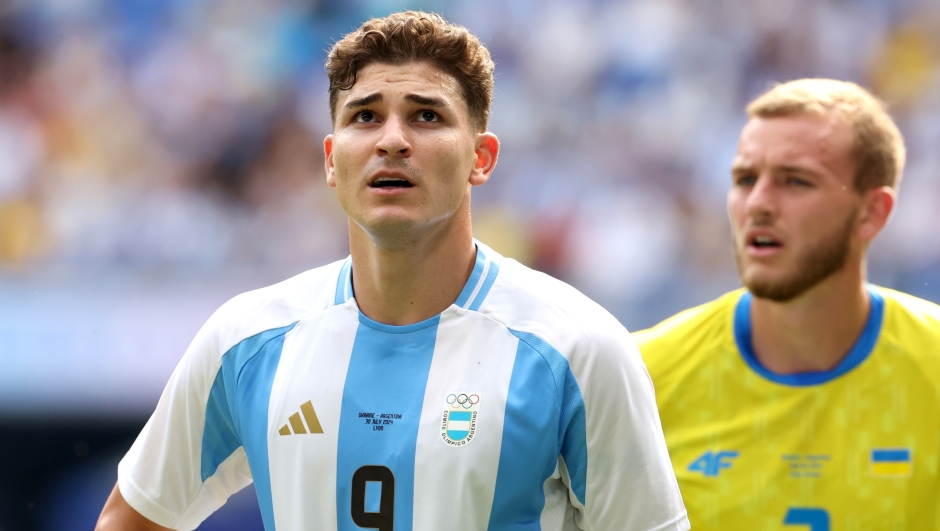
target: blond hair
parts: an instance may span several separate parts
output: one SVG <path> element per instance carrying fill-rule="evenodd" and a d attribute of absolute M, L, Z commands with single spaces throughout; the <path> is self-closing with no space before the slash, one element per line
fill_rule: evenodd
<path fill-rule="evenodd" d="M 901 133 L 880 100 L 855 83 L 826 79 L 801 79 L 777 85 L 751 102 L 747 107 L 749 117 L 771 118 L 806 113 L 821 115 L 836 113 L 852 127 L 854 138 L 851 156 L 856 164 L 855 187 L 859 192 L 882 186 L 898 187 L 905 162 L 906 152 Z"/>

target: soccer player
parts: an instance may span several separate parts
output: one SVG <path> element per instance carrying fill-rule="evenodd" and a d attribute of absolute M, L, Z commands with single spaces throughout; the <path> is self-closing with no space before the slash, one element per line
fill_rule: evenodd
<path fill-rule="evenodd" d="M 732 167 L 728 206 L 736 261 L 744 288 L 679 314 L 635 336 L 654 382 L 667 445 L 695 530 L 827 530 L 940 529 L 940 307 L 908 295 L 866 283 L 865 252 L 892 212 L 905 157 L 901 134 L 879 101 L 854 83 L 807 78 L 777 86 L 748 105 L 749 120 L 742 132 Z"/>
<path fill-rule="evenodd" d="M 686 530 L 689 526 L 662 435 L 651 382 L 631 338 L 612 316 L 565 284 L 504 258 L 471 237 L 470 189 L 486 182 L 496 165 L 499 143 L 486 129 L 493 88 L 493 64 L 485 47 L 469 32 L 434 15 L 406 12 L 369 21 L 334 45 L 327 60 L 334 133 L 324 139 L 327 178 L 348 215 L 351 258 L 307 272 L 276 285 L 236 297 L 218 310 L 201 330 L 174 373 L 155 412 L 118 468 L 118 483 L 101 516 L 98 529 L 192 529 L 242 487 L 254 480 L 266 530 L 293 530 Z"/>

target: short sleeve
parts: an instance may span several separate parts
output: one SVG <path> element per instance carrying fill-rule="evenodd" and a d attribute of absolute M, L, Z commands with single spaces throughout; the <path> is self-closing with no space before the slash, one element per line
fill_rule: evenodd
<path fill-rule="evenodd" d="M 153 414 L 118 467 L 118 485 L 124 499 L 143 516 L 160 525 L 179 530 L 192 530 L 226 502 L 227 498 L 251 483 L 251 476 L 245 452 L 238 442 L 237 433 L 231 422 L 207 422 L 207 408 L 216 410 L 209 416 L 232 419 L 226 400 L 210 400 L 212 393 L 219 393 L 217 381 L 221 381 L 222 355 L 220 351 L 219 329 L 225 312 L 223 306 L 200 330 L 172 375 Z M 212 432 L 209 439 L 224 441 L 229 451 L 224 455 L 215 455 L 212 467 L 205 467 L 206 451 L 213 452 L 212 445 L 207 445 L 207 430 Z"/>
<path fill-rule="evenodd" d="M 613 324 L 592 340 L 583 342 L 569 360 L 571 380 L 565 386 L 566 408 L 574 410 L 567 415 L 576 419 L 578 407 L 583 407 L 584 423 L 570 422 L 564 426 L 566 432 L 562 455 L 565 459 L 571 501 L 576 510 L 575 522 L 583 530 L 686 531 L 690 526 L 669 456 L 657 409 L 652 382 L 633 340 L 619 324 Z M 579 448 L 580 430 L 584 431 L 584 451 Z M 567 447 L 571 455 L 565 455 Z"/>

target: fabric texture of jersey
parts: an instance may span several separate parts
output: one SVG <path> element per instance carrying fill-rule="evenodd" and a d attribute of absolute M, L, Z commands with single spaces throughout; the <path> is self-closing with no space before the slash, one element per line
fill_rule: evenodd
<path fill-rule="evenodd" d="M 119 466 L 119 489 L 129 505 L 159 525 L 182 530 L 193 529 L 231 495 L 254 480 L 266 531 L 378 529 L 382 531 L 433 530 L 681 530 L 690 529 L 662 434 L 652 384 L 630 336 L 613 317 L 571 287 L 501 256 L 478 242 L 475 268 L 457 301 L 438 316 L 409 326 L 390 326 L 373 321 L 358 311 L 353 292 L 350 259 L 304 273 L 277 285 L 237 296 L 216 312 L 198 334 L 172 376 L 151 419 Z"/>
<path fill-rule="evenodd" d="M 653 380 L 669 451 L 694 530 L 781 530 L 838 531 L 940 529 L 940 306 L 901 293 L 870 286 L 871 310 L 866 327 L 845 359 L 832 371 L 781 376 L 766 370 L 752 353 L 750 311 L 751 294 L 739 289 L 710 303 L 676 315 L 653 328 L 634 334 Z"/>

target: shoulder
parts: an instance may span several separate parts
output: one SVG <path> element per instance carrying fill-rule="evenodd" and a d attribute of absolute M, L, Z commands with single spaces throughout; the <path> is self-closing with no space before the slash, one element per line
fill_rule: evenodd
<path fill-rule="evenodd" d="M 928 374 L 940 387 L 940 305 L 894 290 L 878 287 L 877 292 L 881 294 L 885 301 L 884 320 L 882 327 L 883 339 L 911 357 L 920 366 L 922 371 Z"/>
<path fill-rule="evenodd" d="M 346 259 L 304 272 L 276 284 L 237 295 L 221 306 L 203 327 L 215 335 L 221 354 L 246 338 L 266 331 L 291 325 L 304 318 L 334 305 L 338 280 Z"/>
<path fill-rule="evenodd" d="M 523 338 L 534 336 L 548 344 L 567 358 L 579 352 L 621 350 L 630 349 L 633 345 L 625 328 L 606 310 L 571 286 L 546 274 L 531 269 L 511 259 L 502 258 L 499 275 L 479 311 L 504 325 L 517 335 Z"/>
<path fill-rule="evenodd" d="M 681 312 L 648 329 L 633 334 L 642 355 L 651 372 L 660 365 L 679 359 L 687 359 L 695 351 L 712 348 L 718 343 L 733 337 L 733 328 L 734 312 L 738 302 L 745 290 L 739 289 L 728 293 L 710 302 Z"/>
<path fill-rule="evenodd" d="M 899 325 L 908 326 L 920 333 L 930 335 L 935 337 L 940 336 L 940 305 L 931 302 L 899 291 L 878 287 L 877 291 L 883 296 L 886 302 L 886 310 L 895 318 L 900 321 Z"/>

